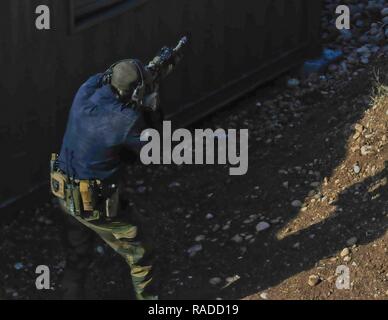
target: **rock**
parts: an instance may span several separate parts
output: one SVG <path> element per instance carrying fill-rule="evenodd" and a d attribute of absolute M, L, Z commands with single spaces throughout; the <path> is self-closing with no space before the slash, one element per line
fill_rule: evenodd
<path fill-rule="evenodd" d="M 383 17 L 388 16 L 388 7 L 385 8 L 381 10 L 381 14 Z"/>
<path fill-rule="evenodd" d="M 249 240 L 253 238 L 253 235 L 247 234 L 249 235 L 246 235 L 244 239 L 247 240 Z"/>
<path fill-rule="evenodd" d="M 227 284 L 226 285 L 224 288 L 229 286 L 237 281 L 241 278 L 239 275 L 235 275 L 231 277 L 227 277 L 225 281 L 226 281 Z"/>
<path fill-rule="evenodd" d="M 200 242 L 204 240 L 205 240 L 206 237 L 203 235 L 198 235 L 195 239 L 196 242 Z"/>
<path fill-rule="evenodd" d="M 269 221 L 271 222 L 269 223 L 273 224 L 277 224 L 281 222 L 281 217 L 278 217 Z"/>
<path fill-rule="evenodd" d="M 345 256 L 343 259 L 344 262 L 348 262 L 351 261 L 351 257 L 349 256 Z"/>
<path fill-rule="evenodd" d="M 231 240 L 237 243 L 241 243 L 243 240 L 243 238 L 238 234 L 237 234 L 232 238 L 231 239 Z"/>
<path fill-rule="evenodd" d="M 202 246 L 201 244 L 197 244 L 193 246 L 188 249 L 187 252 L 188 253 L 190 257 L 194 256 L 194 255 L 202 250 Z"/>
<path fill-rule="evenodd" d="M 147 187 L 143 186 L 141 186 L 136 189 L 138 193 L 145 193 L 147 191 Z"/>
<path fill-rule="evenodd" d="M 369 59 L 366 57 L 362 57 L 361 59 L 361 63 L 367 65 L 365 64 L 369 64 Z"/>
<path fill-rule="evenodd" d="M 345 248 L 341 251 L 340 256 L 343 258 L 349 255 L 350 253 L 350 252 L 349 248 Z"/>
<path fill-rule="evenodd" d="M 210 213 L 209 212 L 206 216 L 206 220 L 207 218 L 209 220 L 214 218 L 214 215 Z"/>
<path fill-rule="evenodd" d="M 209 281 L 210 284 L 215 286 L 221 283 L 222 281 L 222 279 L 218 277 L 213 277 L 215 278 L 211 278 Z"/>
<path fill-rule="evenodd" d="M 357 132 L 362 133 L 364 129 L 364 126 L 360 124 L 355 124 L 355 127 L 354 127 Z"/>
<path fill-rule="evenodd" d="M 366 145 L 365 145 L 361 147 L 360 151 L 362 156 L 365 156 L 373 153 L 373 149 L 372 146 Z"/>
<path fill-rule="evenodd" d="M 376 26 L 375 26 L 371 28 L 369 33 L 373 36 L 378 34 L 379 32 L 379 28 Z"/>
<path fill-rule="evenodd" d="M 269 228 L 270 228 L 270 224 L 266 222 L 262 221 L 263 222 L 259 222 L 256 226 L 256 231 L 259 232 L 263 231 Z"/>
<path fill-rule="evenodd" d="M 18 262 L 14 264 L 14 267 L 16 270 L 20 270 L 24 268 L 24 264 L 22 262 Z"/>
<path fill-rule="evenodd" d="M 352 39 L 353 35 L 351 31 L 351 30 L 346 29 L 342 29 L 341 31 L 340 29 L 341 37 L 342 39 L 346 41 L 350 41 Z"/>
<path fill-rule="evenodd" d="M 356 237 L 351 237 L 353 238 L 348 239 L 346 243 L 348 246 L 352 246 L 356 244 L 358 240 Z"/>
<path fill-rule="evenodd" d="M 319 284 L 321 281 L 320 277 L 316 275 L 310 275 L 308 279 L 308 285 L 312 287 L 313 287 Z"/>
<path fill-rule="evenodd" d="M 373 14 L 378 14 L 379 12 L 381 13 L 382 8 L 382 4 L 381 4 L 377 2 L 372 1 L 368 1 L 368 6 L 367 4 L 366 10 Z"/>
<path fill-rule="evenodd" d="M 173 182 L 171 183 L 170 183 L 168 187 L 171 188 L 179 187 L 182 185 L 178 182 Z"/>
<path fill-rule="evenodd" d="M 360 166 L 356 164 L 357 165 L 354 165 L 353 169 L 354 173 L 359 174 L 361 170 Z"/>
<path fill-rule="evenodd" d="M 360 132 L 356 132 L 353 136 L 353 139 L 356 140 L 360 138 L 361 134 Z M 355 146 L 357 147 L 353 147 L 359 149 L 359 146 Z"/>
<path fill-rule="evenodd" d="M 104 248 L 101 246 L 97 246 L 96 248 L 96 252 L 102 255 L 104 254 Z"/>
<path fill-rule="evenodd" d="M 302 202 L 299 200 L 295 200 L 290 204 L 294 207 L 300 208 L 302 206 Z"/>
<path fill-rule="evenodd" d="M 364 45 L 366 46 L 363 46 L 357 49 L 356 51 L 359 55 L 363 56 L 367 56 L 370 55 L 370 51 L 368 47 L 369 46 Z"/>
<path fill-rule="evenodd" d="M 264 300 L 268 300 L 268 294 L 265 292 L 264 292 L 260 294 L 260 298 Z M 387 290 L 387 294 L 388 296 L 388 292 Z"/>

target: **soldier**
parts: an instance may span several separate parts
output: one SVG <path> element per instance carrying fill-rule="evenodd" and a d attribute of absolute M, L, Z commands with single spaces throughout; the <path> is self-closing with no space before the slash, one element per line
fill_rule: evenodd
<path fill-rule="evenodd" d="M 112 248 L 123 257 L 130 267 L 133 285 L 137 299 L 156 299 L 157 295 L 152 288 L 152 265 L 146 239 L 153 238 L 144 229 L 141 218 L 133 211 L 124 213 L 120 200 L 120 181 L 124 160 L 123 154 L 128 151 L 138 154 L 143 144 L 140 140 L 140 135 L 143 130 L 156 125 L 155 118 L 162 119 L 158 96 L 159 81 L 170 73 L 181 57 L 181 49 L 188 39 L 182 38 L 175 50 L 165 47 L 146 67 L 138 60 L 131 59 L 119 61 L 110 67 L 105 73 L 94 75 L 81 86 L 74 99 L 70 112 L 61 150 L 59 156 L 53 153 L 51 161 L 51 191 L 59 199 L 60 205 L 72 218 L 96 233 Z M 80 233 L 73 225 L 67 233 L 70 249 L 64 283 L 70 291 L 79 287 L 81 271 L 86 269 L 88 264 L 81 256 L 85 256 L 90 248 L 90 233 Z M 67 296 L 75 298 L 73 293 Z"/>

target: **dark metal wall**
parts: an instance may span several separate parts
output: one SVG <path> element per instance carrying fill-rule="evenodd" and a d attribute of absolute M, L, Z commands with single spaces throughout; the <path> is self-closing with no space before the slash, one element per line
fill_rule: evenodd
<path fill-rule="evenodd" d="M 183 35 L 188 34 L 192 37 L 186 59 L 175 74 L 168 79 L 163 88 L 163 107 L 167 116 L 185 124 L 195 120 L 299 62 L 317 47 L 321 0 L 246 0 L 242 1 L 222 0 L 138 0 L 141 4 L 79 31 L 71 29 L 72 19 L 69 0 L 1 0 L 0 5 L 0 60 L 1 66 L 0 89 L 1 106 L 0 117 L 0 144 L 1 148 L 0 185 L 0 208 L 45 180 L 47 176 L 49 154 L 59 148 L 72 98 L 78 87 L 89 75 L 102 71 L 115 60 L 133 56 L 148 61 L 164 44 L 172 45 Z M 35 7 L 41 4 L 48 4 L 51 9 L 51 30 L 38 31 L 35 27 Z"/>

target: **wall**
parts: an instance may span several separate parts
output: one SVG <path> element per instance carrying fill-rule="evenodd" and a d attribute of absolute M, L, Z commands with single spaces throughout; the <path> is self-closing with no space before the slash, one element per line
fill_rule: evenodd
<path fill-rule="evenodd" d="M 3 33 L 0 38 L 0 59 L 2 74 L 0 81 L 1 112 L 0 121 L 0 144 L 2 149 L 0 193 L 0 209 L 37 186 L 47 184 L 48 159 L 51 152 L 59 149 L 72 97 L 81 84 L 89 75 L 103 71 L 114 61 L 129 57 L 137 57 L 145 61 L 151 58 L 164 45 L 173 45 L 182 35 L 190 34 L 191 44 L 185 60 L 174 75 L 165 81 L 162 92 L 163 106 L 166 115 L 183 125 L 205 115 L 299 62 L 317 48 L 321 1 L 295 0 L 246 0 L 238 2 L 229 0 L 131 0 L 139 4 L 100 22 L 75 31 L 73 27 L 69 0 L 1 0 L 0 5 L 0 29 Z M 51 9 L 52 30 L 38 31 L 35 27 L 35 7 L 40 4 L 48 4 Z"/>

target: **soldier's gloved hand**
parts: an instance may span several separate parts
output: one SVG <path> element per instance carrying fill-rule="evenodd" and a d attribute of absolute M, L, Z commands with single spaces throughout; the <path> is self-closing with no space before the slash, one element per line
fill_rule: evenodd
<path fill-rule="evenodd" d="M 154 112 L 158 110 L 159 106 L 159 96 L 158 92 L 154 92 L 150 94 L 146 96 L 145 96 L 144 100 L 143 105 L 146 111 L 149 111 Z"/>
<path fill-rule="evenodd" d="M 171 48 L 167 47 L 163 47 L 160 52 L 159 55 L 162 61 L 164 62 L 168 62 L 172 59 L 173 55 L 173 50 Z"/>

